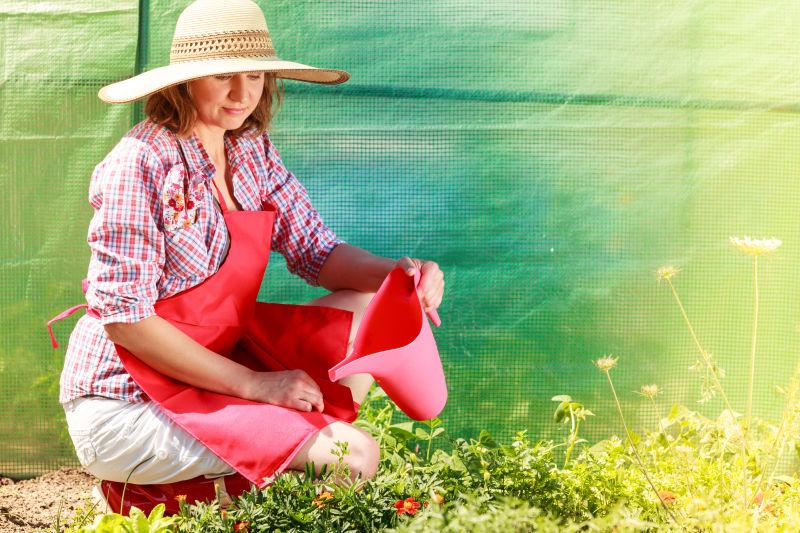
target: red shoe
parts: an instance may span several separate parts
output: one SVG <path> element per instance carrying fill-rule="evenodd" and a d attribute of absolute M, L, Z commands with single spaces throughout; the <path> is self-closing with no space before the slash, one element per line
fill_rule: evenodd
<path fill-rule="evenodd" d="M 97 488 L 107 505 L 107 509 L 99 508 L 98 511 L 117 512 L 127 516 L 132 505 L 148 514 L 157 505 L 161 503 L 165 504 L 165 514 L 170 515 L 179 513 L 179 496 L 190 504 L 199 501 L 207 501 L 218 499 L 221 509 L 232 505 L 232 498 L 237 497 L 251 489 L 252 485 L 250 481 L 237 473 L 212 479 L 201 476 L 183 481 L 160 484 L 141 485 L 101 480 Z"/>

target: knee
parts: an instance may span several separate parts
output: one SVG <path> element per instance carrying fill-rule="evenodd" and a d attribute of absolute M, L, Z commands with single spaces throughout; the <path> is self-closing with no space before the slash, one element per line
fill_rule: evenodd
<path fill-rule="evenodd" d="M 351 336 L 351 341 L 363 317 L 365 311 L 375 294 L 374 292 L 348 291 L 349 295 L 349 308 L 353 313 L 353 320 Z"/>
<path fill-rule="evenodd" d="M 365 292 L 353 290 L 346 290 L 347 298 L 349 301 L 349 308 L 357 315 L 361 315 L 375 295 L 375 292 Z"/>
<path fill-rule="evenodd" d="M 377 472 L 380 461 L 380 451 L 379 446 L 372 436 L 363 431 L 359 430 L 356 437 L 350 440 L 348 446 L 349 453 L 344 459 L 350 470 L 350 474 L 354 479 L 358 474 L 364 480 L 373 478 Z"/>

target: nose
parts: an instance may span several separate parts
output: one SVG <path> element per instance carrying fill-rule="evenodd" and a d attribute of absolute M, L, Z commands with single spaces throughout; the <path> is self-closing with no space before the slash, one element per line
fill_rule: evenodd
<path fill-rule="evenodd" d="M 243 102 L 246 98 L 247 91 L 246 90 L 246 74 L 236 74 L 232 76 L 230 85 L 229 98 L 235 102 Z"/>

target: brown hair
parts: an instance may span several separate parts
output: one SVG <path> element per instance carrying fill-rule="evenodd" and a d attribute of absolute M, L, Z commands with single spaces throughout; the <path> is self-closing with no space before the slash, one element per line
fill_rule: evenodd
<path fill-rule="evenodd" d="M 165 127 L 181 136 L 188 134 L 192 129 L 197 118 L 197 113 L 188 91 L 188 81 L 161 90 L 150 95 L 147 100 L 144 109 L 145 113 L 152 121 Z M 279 107 L 283 98 L 283 84 L 278 84 L 276 75 L 265 73 L 264 80 L 264 90 L 260 100 L 256 107 L 240 128 L 232 131 L 233 135 L 238 136 L 251 129 L 257 134 L 261 134 L 266 130 Z"/>

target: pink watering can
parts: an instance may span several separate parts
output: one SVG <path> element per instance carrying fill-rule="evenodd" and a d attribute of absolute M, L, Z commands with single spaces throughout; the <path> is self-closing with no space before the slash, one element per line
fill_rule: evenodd
<path fill-rule="evenodd" d="M 330 380 L 337 381 L 352 374 L 369 373 L 404 413 L 415 420 L 426 420 L 436 417 L 444 407 L 447 400 L 447 388 L 436 344 L 429 323 L 425 318 L 416 290 L 420 276 L 419 272 L 412 278 L 398 267 L 388 275 L 367 308 L 354 340 L 354 347 L 351 354 L 328 371 Z M 435 326 L 439 325 L 438 315 L 433 310 L 429 315 Z"/>

